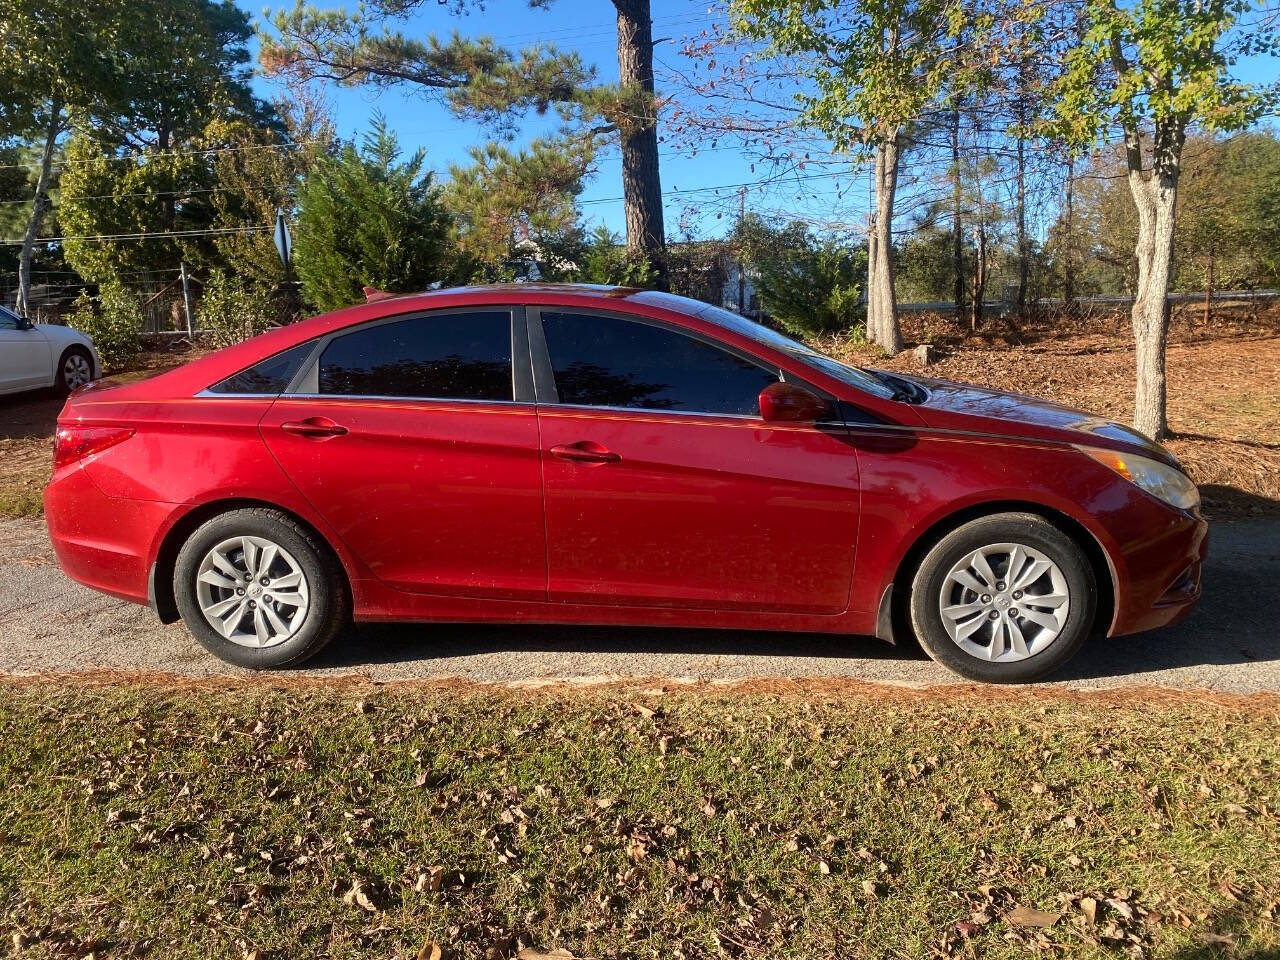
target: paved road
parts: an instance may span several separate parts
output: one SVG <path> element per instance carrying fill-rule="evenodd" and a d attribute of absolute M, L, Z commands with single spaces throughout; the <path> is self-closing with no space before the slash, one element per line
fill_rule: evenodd
<path fill-rule="evenodd" d="M 525 681 L 538 678 L 661 677 L 723 678 L 832 676 L 917 685 L 952 683 L 956 679 L 916 650 L 899 650 L 870 638 L 657 629 L 413 625 L 357 628 L 313 661 L 306 672 L 317 674 L 363 674 L 375 680 L 452 676 L 487 682 Z M 1145 684 L 1244 692 L 1280 690 L 1280 519 L 1215 524 L 1211 532 L 1211 558 L 1205 573 L 1205 595 L 1194 616 L 1176 627 L 1115 641 L 1094 641 L 1056 680 L 1074 687 L 1111 687 Z M 67 581 L 58 570 L 40 520 L 0 520 L 0 671 L 157 670 L 192 675 L 244 672 L 220 663 L 202 650 L 180 624 L 162 627 L 145 608 L 113 600 Z"/>

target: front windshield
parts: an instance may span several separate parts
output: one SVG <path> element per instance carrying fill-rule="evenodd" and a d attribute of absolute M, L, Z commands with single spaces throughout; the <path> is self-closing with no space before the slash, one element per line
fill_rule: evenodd
<path fill-rule="evenodd" d="M 898 391 L 867 371 L 843 363 L 816 351 L 804 344 L 785 335 L 719 307 L 707 305 L 697 315 L 702 318 L 761 344 L 788 354 L 797 360 L 851 386 L 885 399 L 893 399 Z"/>

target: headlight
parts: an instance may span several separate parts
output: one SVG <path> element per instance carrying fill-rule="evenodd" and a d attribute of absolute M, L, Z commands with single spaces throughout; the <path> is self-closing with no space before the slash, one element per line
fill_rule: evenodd
<path fill-rule="evenodd" d="M 1196 486 L 1182 471 L 1158 461 L 1145 457 L 1113 450 L 1078 445 L 1078 450 L 1117 473 L 1146 492 L 1175 507 L 1188 510 L 1200 504 L 1200 497 Z"/>

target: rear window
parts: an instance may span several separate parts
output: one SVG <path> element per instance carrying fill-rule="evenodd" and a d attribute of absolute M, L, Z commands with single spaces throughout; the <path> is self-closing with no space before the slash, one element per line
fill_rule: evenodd
<path fill-rule="evenodd" d="M 260 362 L 210 387 L 209 392 L 221 394 L 277 394 L 284 391 L 314 348 L 314 341 L 296 346 Z"/>

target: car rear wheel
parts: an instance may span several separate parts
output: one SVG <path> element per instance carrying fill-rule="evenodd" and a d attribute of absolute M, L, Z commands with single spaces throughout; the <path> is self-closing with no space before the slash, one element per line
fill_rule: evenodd
<path fill-rule="evenodd" d="M 910 620 L 920 644 L 933 659 L 968 678 L 988 682 L 1016 683 L 1037 680 L 1059 668 L 1075 654 L 1092 629 L 1096 604 L 1096 584 L 1090 563 L 1078 543 L 1048 521 L 1034 514 L 1001 514 L 970 521 L 947 535 L 925 555 L 911 585 Z"/>
<path fill-rule="evenodd" d="M 61 356 L 57 373 L 57 388 L 65 395 L 93 380 L 93 366 L 92 359 L 88 351 L 80 347 L 69 347 Z"/>
<path fill-rule="evenodd" d="M 331 553 L 311 533 L 284 513 L 266 508 L 246 508 L 220 514 L 196 529 L 181 548 L 175 565 L 174 588 L 178 608 L 189 630 L 206 649 L 226 662 L 257 669 L 278 668 L 300 663 L 320 651 L 346 623 L 349 606 L 342 573 Z"/>

